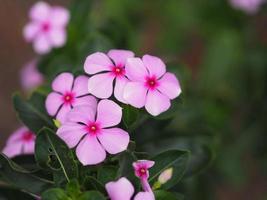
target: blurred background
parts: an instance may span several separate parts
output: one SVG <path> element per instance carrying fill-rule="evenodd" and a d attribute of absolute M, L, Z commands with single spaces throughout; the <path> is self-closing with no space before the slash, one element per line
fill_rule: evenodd
<path fill-rule="evenodd" d="M 93 19 L 93 24 L 85 24 L 89 27 L 96 27 L 119 48 L 128 48 L 141 55 L 146 53 L 162 57 L 167 64 L 169 70 L 176 73 L 180 80 L 183 92 L 177 105 L 174 120 L 164 120 L 151 127 L 163 129 L 165 136 L 164 140 L 159 137 L 154 138 L 153 131 L 146 127 L 139 127 L 138 131 L 147 132 L 146 140 L 135 138 L 143 150 L 152 151 L 159 150 L 163 146 L 189 148 L 197 159 L 204 156 L 205 169 L 200 171 L 194 170 L 194 162 L 203 162 L 195 159 L 191 167 L 196 175 L 192 177 L 186 177 L 176 189 L 185 194 L 185 199 L 200 200 L 267 200 L 267 122 L 266 118 L 267 110 L 267 5 L 259 0 L 239 0 L 241 4 L 236 0 L 149 0 L 145 1 L 137 0 L 122 1 L 118 0 L 102 0 L 94 2 L 94 7 L 90 14 Z M 2 148 L 9 134 L 20 126 L 13 109 L 11 97 L 14 92 L 22 89 L 20 82 L 20 74 L 25 64 L 37 57 L 32 50 L 31 46 L 25 42 L 22 36 L 22 30 L 28 19 L 28 10 L 35 1 L 31 0 L 0 0 L 0 65 L 1 69 L 0 78 L 0 116 L 1 120 L 0 131 L 0 147 Z M 46 1 L 54 5 L 61 5 L 68 6 L 70 2 L 65 0 Z M 242 5 L 242 1 L 251 3 Z M 142 147 L 142 142 L 146 143 L 146 147 Z"/>

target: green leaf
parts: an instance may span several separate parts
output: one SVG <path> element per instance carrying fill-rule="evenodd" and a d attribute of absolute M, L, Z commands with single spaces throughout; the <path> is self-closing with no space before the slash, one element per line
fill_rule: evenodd
<path fill-rule="evenodd" d="M 42 200 L 73 200 L 67 196 L 64 190 L 63 190 L 59 188 L 55 188 L 48 190 L 42 194 Z"/>
<path fill-rule="evenodd" d="M 24 100 L 17 94 L 14 95 L 13 98 L 14 107 L 21 121 L 31 130 L 35 133 L 37 134 L 38 131 L 45 126 L 54 129 L 55 127 L 52 120 L 50 118 L 47 113 L 45 109 L 45 96 L 39 93 L 34 92 L 36 93 L 33 93 L 30 99 L 26 101 Z"/>
<path fill-rule="evenodd" d="M 107 192 L 106 191 L 104 185 L 98 180 L 92 176 L 88 176 L 85 178 L 84 185 L 86 189 L 91 189 L 99 191 L 103 193 Z"/>
<path fill-rule="evenodd" d="M 169 150 L 155 156 L 155 157 L 151 158 L 151 160 L 155 161 L 155 165 L 151 168 L 149 181 L 152 186 L 157 180 L 160 174 L 165 170 L 169 168 L 173 168 L 173 172 L 172 177 L 169 181 L 162 185 L 162 188 L 166 189 L 170 188 L 179 182 L 185 172 L 189 158 L 189 153 L 188 151 L 176 150 Z"/>
<path fill-rule="evenodd" d="M 117 170 L 118 172 L 117 167 L 113 166 L 104 166 L 100 167 L 97 173 L 97 178 L 101 183 L 106 184 L 107 182 L 114 181 L 116 178 L 117 172 Z"/>
<path fill-rule="evenodd" d="M 90 191 L 86 192 L 77 199 L 79 200 L 106 200 L 106 199 L 102 194 L 97 191 Z"/>
<path fill-rule="evenodd" d="M 129 105 L 123 105 L 123 121 L 126 127 L 128 128 L 135 123 L 138 118 L 139 114 L 139 110 Z"/>
<path fill-rule="evenodd" d="M 156 190 L 158 191 L 154 191 L 155 196 L 157 200 L 182 200 L 185 199 L 181 196 L 183 195 L 178 195 L 173 193 L 162 190 Z"/>
<path fill-rule="evenodd" d="M 80 186 L 77 180 L 72 180 L 67 184 L 66 189 L 68 196 L 72 197 L 74 199 L 79 196 L 81 192 L 80 190 Z"/>
<path fill-rule="evenodd" d="M 43 168 L 47 168 L 51 170 L 55 173 L 59 172 L 63 172 L 63 173 L 65 177 L 68 182 L 72 179 L 78 178 L 78 173 L 77 164 L 74 159 L 73 153 L 72 152 L 67 146 L 64 141 L 63 141 L 51 130 L 47 128 L 43 128 L 38 134 L 36 141 L 35 150 L 35 157 L 38 164 Z"/>
<path fill-rule="evenodd" d="M 19 189 L 22 189 L 27 192 L 38 195 L 40 194 L 47 189 L 51 187 L 53 183 L 52 182 L 45 179 L 40 178 L 31 174 L 30 172 L 19 166 L 15 163 L 7 158 L 4 154 L 0 154 L 0 175 L 4 181 L 13 186 Z"/>

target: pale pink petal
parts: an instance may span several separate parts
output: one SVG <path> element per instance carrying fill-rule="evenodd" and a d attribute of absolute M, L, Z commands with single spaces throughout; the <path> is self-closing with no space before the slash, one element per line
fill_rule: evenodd
<path fill-rule="evenodd" d="M 62 28 L 52 28 L 51 30 L 47 32 L 47 36 L 50 43 L 55 47 L 61 47 L 65 44 L 67 35 L 66 36 L 66 31 Z"/>
<path fill-rule="evenodd" d="M 43 33 L 39 33 L 35 39 L 34 38 L 33 46 L 35 51 L 40 54 L 44 54 L 48 53 L 51 49 L 52 47 L 48 38 L 47 39 L 47 35 Z"/>
<path fill-rule="evenodd" d="M 171 105 L 168 97 L 162 94 L 156 90 L 152 90 L 154 91 L 149 91 L 148 93 L 145 107 L 146 109 L 151 115 L 156 116 L 165 111 L 169 109 Z"/>
<path fill-rule="evenodd" d="M 44 21 L 48 19 L 50 12 L 51 7 L 45 2 L 44 1 L 40 1 L 36 3 L 31 7 L 30 11 L 29 15 L 30 14 L 31 19 L 38 21 Z"/>
<path fill-rule="evenodd" d="M 113 76 L 109 73 L 105 73 L 101 74 L 98 74 L 91 77 L 88 82 L 88 92 L 99 98 L 108 98 L 112 95 L 113 89 L 113 84 L 114 76 Z"/>
<path fill-rule="evenodd" d="M 66 117 L 67 113 L 71 110 L 71 106 L 69 105 L 63 105 L 60 109 L 56 117 L 56 119 L 60 121 L 62 123 L 64 123 L 66 121 Z"/>
<path fill-rule="evenodd" d="M 167 72 L 159 81 L 159 83 L 158 90 L 169 98 L 172 99 L 173 99 L 180 95 L 181 91 L 180 85 L 178 80 L 174 74 L 170 73 Z"/>
<path fill-rule="evenodd" d="M 160 78 L 166 71 L 166 67 L 165 65 L 161 59 L 157 57 L 148 55 L 144 55 L 142 59 L 145 66 L 147 68 L 149 72 L 150 76 L 157 76 L 155 77 Z"/>
<path fill-rule="evenodd" d="M 155 200 L 154 194 L 151 192 L 140 192 L 135 196 L 134 200 Z"/>
<path fill-rule="evenodd" d="M 46 99 L 45 103 L 46 109 L 49 115 L 54 116 L 57 112 L 60 106 L 63 104 L 62 95 L 59 94 L 55 92 L 53 92 L 49 94 Z"/>
<path fill-rule="evenodd" d="M 110 100 L 101 100 L 98 105 L 97 110 L 97 120 L 95 121 L 99 122 L 102 128 L 114 126 L 120 123 L 122 116 L 122 109 L 119 105 L 114 102 Z"/>
<path fill-rule="evenodd" d="M 4 148 L 2 152 L 8 157 L 11 158 L 15 156 L 20 155 L 22 153 L 22 149 L 23 143 L 21 142 L 16 142 L 12 144 L 7 144 Z"/>
<path fill-rule="evenodd" d="M 57 130 L 57 134 L 61 139 L 65 141 L 69 148 L 72 148 L 76 146 L 81 139 L 86 133 L 85 126 L 81 125 L 82 124 L 73 123 L 67 122 L 69 123 L 65 123 Z"/>
<path fill-rule="evenodd" d="M 64 27 L 68 24 L 70 16 L 69 11 L 66 9 L 62 7 L 56 6 L 54 7 L 53 7 L 51 11 L 50 18 L 51 23 L 55 26 Z"/>
<path fill-rule="evenodd" d="M 116 154 L 123 151 L 127 149 L 130 140 L 129 135 L 126 131 L 125 131 L 119 128 L 111 128 L 109 129 L 102 129 L 101 132 L 97 136 L 100 142 L 106 151 L 111 154 Z"/>
<path fill-rule="evenodd" d="M 145 81 L 146 76 L 148 76 L 148 72 L 143 63 L 141 59 L 139 58 L 128 58 L 125 67 L 126 75 L 130 80 L 135 81 Z"/>
<path fill-rule="evenodd" d="M 126 101 L 129 104 L 135 107 L 140 108 L 144 106 L 146 101 L 147 92 L 147 88 L 144 85 L 144 83 L 136 82 L 131 82 L 127 83 L 124 89 L 124 92 L 123 97 Z"/>
<path fill-rule="evenodd" d="M 23 154 L 34 154 L 35 144 L 35 139 L 31 141 L 24 142 L 23 147 Z"/>
<path fill-rule="evenodd" d="M 125 66 L 126 62 L 128 58 L 134 57 L 134 53 L 132 51 L 124 50 L 119 50 L 113 49 L 108 52 L 108 56 L 113 60 L 116 66 Z"/>
<path fill-rule="evenodd" d="M 74 79 L 73 75 L 71 73 L 65 72 L 66 73 L 62 73 L 57 76 L 54 80 L 52 84 L 52 89 L 55 91 L 59 92 L 63 94 L 66 92 L 70 92 L 72 89 L 72 87 Z"/>
<path fill-rule="evenodd" d="M 115 85 L 114 90 L 114 95 L 118 101 L 123 102 L 121 103 L 126 103 L 126 101 L 123 97 L 124 91 L 124 89 L 126 85 L 129 81 L 124 77 L 118 77 L 117 76 Z"/>
<path fill-rule="evenodd" d="M 28 24 L 24 27 L 23 31 L 23 35 L 26 41 L 30 42 L 31 41 L 35 38 L 40 30 L 40 24 L 36 22 L 32 22 Z"/>
<path fill-rule="evenodd" d="M 90 95 L 85 96 L 81 97 L 75 99 L 74 103 L 72 104 L 74 107 L 82 105 L 90 105 L 88 106 L 92 107 L 93 110 L 96 110 L 97 105 L 97 101 L 95 97 Z"/>
<path fill-rule="evenodd" d="M 88 90 L 88 77 L 83 75 L 80 75 L 82 76 L 77 76 L 79 77 L 75 78 L 73 87 L 72 91 L 76 93 L 75 94 L 76 96 L 80 96 L 85 95 L 89 93 Z"/>
<path fill-rule="evenodd" d="M 7 144 L 11 144 L 12 146 L 12 144 L 17 142 L 20 141 L 21 141 L 21 139 L 24 133 L 29 131 L 30 130 L 26 127 L 25 126 L 21 127 L 15 131 L 15 132 L 10 135 L 6 143 Z"/>
<path fill-rule="evenodd" d="M 112 61 L 110 60 L 106 54 L 99 52 L 95 52 L 97 53 L 92 54 L 87 57 L 85 62 L 84 67 L 85 72 L 89 74 L 93 74 L 104 71 L 111 71 L 111 68 L 113 65 Z"/>
<path fill-rule="evenodd" d="M 111 200 L 130 200 L 132 196 L 134 193 L 134 188 L 130 181 L 124 177 L 123 177 L 118 180 L 114 182 L 110 182 L 105 185 L 106 190 Z"/>
<path fill-rule="evenodd" d="M 155 162 L 150 160 L 139 160 L 133 163 L 133 165 L 134 169 L 137 170 L 141 167 L 147 169 L 148 169 L 154 166 Z"/>
<path fill-rule="evenodd" d="M 75 122 L 77 123 L 82 122 L 80 123 L 88 124 L 88 122 L 92 122 L 95 121 L 95 117 L 96 109 L 88 105 L 81 105 L 73 108 L 67 115 L 67 121 L 70 122 Z"/>
<path fill-rule="evenodd" d="M 106 156 L 106 152 L 105 151 L 98 141 L 96 137 L 97 136 L 86 135 L 78 145 L 78 146 L 76 149 L 76 154 L 80 162 L 84 165 L 93 165 L 98 164 L 105 160 Z"/>

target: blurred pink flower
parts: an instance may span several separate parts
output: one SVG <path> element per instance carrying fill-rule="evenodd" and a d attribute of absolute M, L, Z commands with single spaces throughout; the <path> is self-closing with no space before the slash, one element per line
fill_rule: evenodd
<path fill-rule="evenodd" d="M 29 129 L 25 127 L 21 127 L 12 134 L 8 139 L 4 148 L 2 152 L 7 156 L 11 158 L 22 154 L 33 154 L 34 152 L 35 138 L 36 138 L 34 133 L 32 133 Z"/>
<path fill-rule="evenodd" d="M 144 160 L 139 160 L 135 162 L 134 161 L 133 165 L 135 173 L 135 175 L 139 178 L 144 179 L 148 179 L 149 177 L 149 173 L 148 169 L 152 167 L 155 163 L 154 161 Z"/>
<path fill-rule="evenodd" d="M 93 76 L 89 79 L 88 86 L 89 92 L 99 98 L 108 98 L 112 95 L 113 91 L 113 82 L 115 78 L 114 96 L 121 102 L 125 103 L 125 100 L 123 98 L 123 91 L 124 87 L 128 80 L 125 76 L 125 64 L 127 59 L 133 57 L 134 53 L 130 51 L 124 50 L 111 50 L 106 54 L 99 52 L 89 55 L 86 59 L 84 66 L 85 72 Z"/>
<path fill-rule="evenodd" d="M 50 115 L 54 117 L 62 123 L 65 121 L 66 114 L 74 107 L 78 105 L 89 105 L 95 108 L 97 103 L 96 98 L 88 94 L 87 84 L 88 82 L 88 77 L 84 76 L 79 76 L 74 79 L 74 76 L 70 73 L 65 72 L 57 76 L 52 83 L 52 87 L 53 91 L 48 95 L 45 103 L 47 111 Z"/>
<path fill-rule="evenodd" d="M 151 115 L 156 116 L 165 111 L 169 109 L 170 105 L 171 105 L 170 100 L 176 98 L 181 92 L 180 85 L 175 75 L 166 71 L 166 66 L 160 58 L 148 55 L 144 55 L 142 59 L 138 58 L 130 58 L 127 60 L 125 68 L 127 77 L 131 80 L 126 85 L 124 89 L 124 94 L 123 96 L 127 103 L 135 107 L 140 108 L 144 106 Z"/>
<path fill-rule="evenodd" d="M 116 154 L 125 150 L 126 150 L 129 143 L 129 134 L 123 130 L 119 128 L 113 127 L 117 125 L 121 122 L 122 114 L 122 108 L 114 102 L 110 100 L 102 100 L 98 103 L 97 108 L 90 106 L 86 105 L 82 106 L 78 106 L 69 112 L 67 116 L 67 121 L 58 129 L 57 133 L 67 144 L 71 148 L 75 147 L 78 143 L 76 150 L 76 154 L 78 158 L 83 165 L 92 165 L 100 163 L 105 160 L 106 156 L 106 151 L 111 154 Z"/>
<path fill-rule="evenodd" d="M 132 184 L 127 178 L 123 177 L 118 180 L 114 182 L 110 182 L 105 185 L 105 187 L 109 196 L 111 200 L 130 200 L 134 193 L 134 188 Z M 134 200 L 156 200 L 152 191 L 146 191 L 144 192 L 139 192 L 134 198 Z"/>
<path fill-rule="evenodd" d="M 238 9 L 240 9 L 248 13 L 249 14 L 253 14 L 257 12 L 262 4 L 267 1 L 265 0 L 230 0 L 231 5 L 235 8 Z"/>
<path fill-rule="evenodd" d="M 43 83 L 44 79 L 42 75 L 38 70 L 36 65 L 38 61 L 34 60 L 26 64 L 23 68 L 20 73 L 20 81 L 23 89 L 27 90 L 31 90 L 38 87 L 39 86 Z"/>
<path fill-rule="evenodd" d="M 69 20 L 69 11 L 63 7 L 55 6 L 49 6 L 46 2 L 40 1 L 33 5 L 29 12 L 29 16 L 31 21 L 24 27 L 23 33 L 24 37 L 28 42 L 32 42 L 35 51 L 40 54 L 44 54 L 49 52 L 53 47 L 60 47 L 64 45 L 66 40 L 66 27 Z"/>

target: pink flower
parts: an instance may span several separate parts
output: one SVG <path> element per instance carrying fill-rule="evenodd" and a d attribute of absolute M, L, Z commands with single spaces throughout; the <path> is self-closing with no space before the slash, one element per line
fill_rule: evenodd
<path fill-rule="evenodd" d="M 66 27 L 69 20 L 69 12 L 65 8 L 57 6 L 49 6 L 46 2 L 40 1 L 33 5 L 29 12 L 29 16 L 31 21 L 24 27 L 23 33 L 24 37 L 28 42 L 32 42 L 35 51 L 40 54 L 44 54 L 49 52 L 53 47 L 60 47 L 64 45 L 66 40 Z"/>
<path fill-rule="evenodd" d="M 47 97 L 46 102 L 46 108 L 49 115 L 53 116 L 62 123 L 65 121 L 66 114 L 74 107 L 78 105 L 89 105 L 95 108 L 97 103 L 96 98 L 88 94 L 87 84 L 88 82 L 88 77 L 84 76 L 78 76 L 74 81 L 74 76 L 70 73 L 62 73 L 56 77 L 52 83 L 52 88 L 54 91 L 50 93 Z"/>
<path fill-rule="evenodd" d="M 133 166 L 135 171 L 135 175 L 139 178 L 144 179 L 148 179 L 149 177 L 149 173 L 148 169 L 152 167 L 155 163 L 154 161 L 144 160 L 138 160 L 138 161 L 133 163 Z"/>
<path fill-rule="evenodd" d="M 89 55 L 86 59 L 84 66 L 85 72 L 93 76 L 89 79 L 88 86 L 89 92 L 95 96 L 99 98 L 108 98 L 112 95 L 113 91 L 113 82 L 115 78 L 114 96 L 121 102 L 125 103 L 125 100 L 123 98 L 123 90 L 125 85 L 128 81 L 125 75 L 125 64 L 127 59 L 133 57 L 134 53 L 130 51 L 122 50 L 110 50 L 107 55 L 103 53 L 99 52 Z"/>
<path fill-rule="evenodd" d="M 124 177 L 123 177 L 118 180 L 114 182 L 110 182 L 105 185 L 105 187 L 109 196 L 111 200 L 130 200 L 134 193 L 134 188 L 132 184 L 129 180 Z M 139 192 L 134 198 L 134 200 L 156 200 L 152 191 L 146 191 L 144 192 Z"/>
<path fill-rule="evenodd" d="M 31 90 L 37 87 L 43 83 L 44 79 L 41 73 L 37 70 L 36 61 L 37 60 L 33 60 L 25 65 L 21 71 L 20 76 L 21 86 L 22 84 L 23 89 L 27 90 Z"/>
<path fill-rule="evenodd" d="M 25 127 L 21 127 L 12 134 L 7 141 L 6 145 L 3 150 L 3 153 L 7 156 L 11 158 L 12 157 L 23 154 L 33 154 L 34 152 L 35 138 L 36 138 L 34 133 L 33 133 Z"/>
<path fill-rule="evenodd" d="M 78 158 L 83 165 L 92 165 L 100 163 L 105 160 L 106 156 L 106 151 L 111 154 L 116 154 L 125 150 L 126 150 L 129 143 L 129 134 L 123 130 L 119 128 L 113 127 L 121 123 L 122 113 L 122 108 L 112 101 L 110 100 L 101 100 L 98 104 L 96 109 L 93 107 L 87 105 L 81 106 L 76 107 L 68 113 L 67 117 L 67 121 L 58 129 L 57 133 L 67 144 L 71 149 L 77 145 L 76 152 Z"/>
<path fill-rule="evenodd" d="M 170 99 L 176 98 L 181 92 L 180 84 L 174 74 L 167 72 L 166 74 L 166 67 L 160 58 L 148 55 L 144 55 L 142 59 L 138 58 L 128 58 L 125 68 L 127 77 L 132 81 L 127 83 L 124 89 L 124 99 L 131 105 L 138 108 L 145 106 L 146 109 L 151 115 L 156 116 L 165 111 L 169 109 L 170 105 Z"/>
<path fill-rule="evenodd" d="M 257 12 L 262 4 L 267 1 L 265 0 L 230 0 L 231 5 L 235 8 L 238 9 L 240 9 L 248 13 L 249 14 L 253 14 Z"/>

